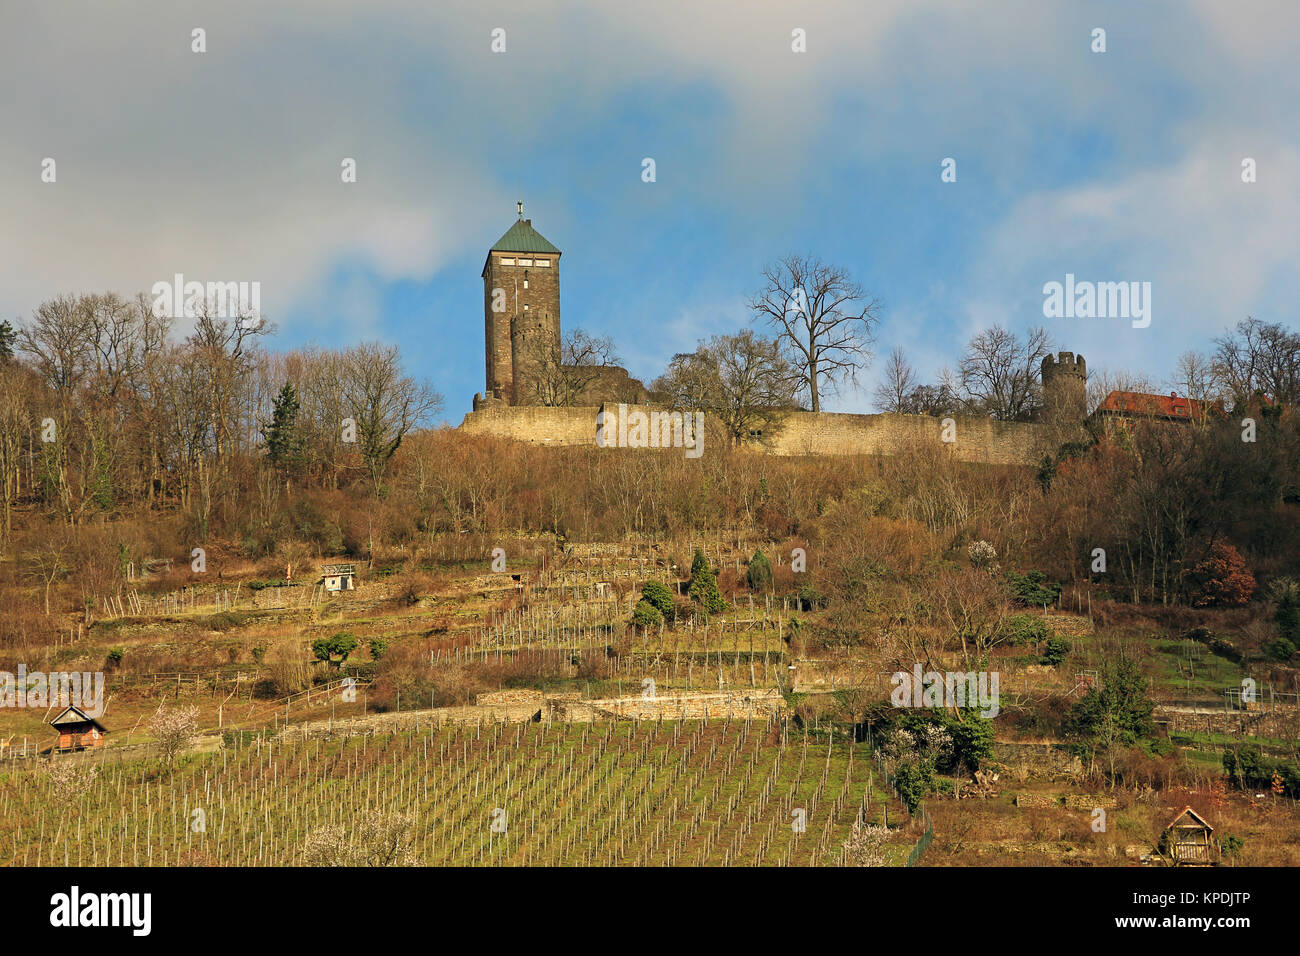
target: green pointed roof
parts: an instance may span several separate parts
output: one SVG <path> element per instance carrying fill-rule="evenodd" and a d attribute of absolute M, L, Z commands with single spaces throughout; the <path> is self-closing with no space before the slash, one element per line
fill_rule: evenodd
<path fill-rule="evenodd" d="M 561 254 L 559 250 L 532 227 L 531 220 L 520 219 L 491 247 L 490 251 Z"/>

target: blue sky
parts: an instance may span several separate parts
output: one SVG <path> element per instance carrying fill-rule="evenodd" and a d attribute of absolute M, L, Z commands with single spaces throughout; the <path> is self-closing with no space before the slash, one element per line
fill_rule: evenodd
<path fill-rule="evenodd" d="M 43 299 L 63 292 L 143 290 L 178 271 L 193 279 L 260 281 L 277 348 L 378 339 L 401 346 L 408 367 L 445 395 L 445 420 L 457 424 L 484 383 L 481 269 L 487 247 L 510 226 L 518 198 L 537 229 L 562 250 L 563 324 L 612 336 L 629 371 L 648 382 L 674 353 L 751 322 L 743 301 L 759 287 L 762 265 L 788 252 L 813 253 L 842 266 L 884 303 L 875 365 L 828 407 L 865 412 L 882 357 L 898 345 L 931 377 L 983 326 L 1046 324 L 1061 347 L 1085 354 L 1091 370 L 1135 370 L 1163 385 L 1180 351 L 1199 348 L 1246 315 L 1293 325 L 1300 284 L 1300 71 L 1290 45 L 1300 32 L 1300 5 L 1279 0 L 1115 2 L 881 0 L 873 3 L 658 3 L 641 8 L 597 2 L 431 4 L 382 0 L 361 7 L 341 2 L 105 4 L 73 0 L 58 4 L 9 4 L 0 15 L 0 82 L 11 91 L 0 150 L 0 316 L 23 318 Z M 1042 286 L 1069 273 L 1086 280 L 1152 282 L 1152 326 L 1135 330 L 1123 319 L 1044 319 Z M 357 159 L 358 183 L 340 183 L 342 158 Z M 57 183 L 39 181 L 42 158 L 57 159 Z M 957 183 L 939 181 L 944 157 L 957 160 Z M 1241 182 L 1242 158 L 1256 159 L 1258 182 Z M 207 53 L 191 52 L 192 28 L 206 29 Z M 490 52 L 493 28 L 506 29 L 506 53 Z M 655 158 L 657 182 L 641 182 L 642 158 Z M 807 53 L 791 52 L 793 29 L 806 30 Z M 1106 53 L 1090 51 L 1095 27 L 1106 29 Z"/>

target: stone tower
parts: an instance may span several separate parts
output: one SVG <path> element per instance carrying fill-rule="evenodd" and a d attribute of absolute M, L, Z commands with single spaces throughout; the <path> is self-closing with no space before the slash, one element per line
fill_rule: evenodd
<path fill-rule="evenodd" d="M 558 355 L 561 334 L 560 315 L 559 268 L 560 250 L 539 234 L 523 216 L 520 202 L 518 221 L 491 247 L 482 273 L 485 297 L 486 393 L 481 400 L 476 398 L 475 408 L 500 402 L 515 405 L 536 404 L 537 367 L 539 358 L 551 351 Z"/>
<path fill-rule="evenodd" d="M 1042 418 L 1044 422 L 1082 423 L 1086 416 L 1086 366 L 1084 356 L 1061 350 L 1056 357 L 1049 355 L 1043 359 L 1041 366 L 1044 405 Z"/>

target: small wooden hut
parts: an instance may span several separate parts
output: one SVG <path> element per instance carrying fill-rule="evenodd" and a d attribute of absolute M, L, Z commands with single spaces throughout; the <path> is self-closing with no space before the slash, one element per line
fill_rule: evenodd
<path fill-rule="evenodd" d="M 1188 805 L 1166 827 L 1161 836 L 1161 849 L 1175 865 L 1204 866 L 1214 865 L 1218 859 L 1213 837 L 1213 827 Z"/>
<path fill-rule="evenodd" d="M 106 728 L 97 720 L 76 707 L 68 707 L 49 723 L 60 734 L 56 750 L 63 751 L 72 751 L 104 745 L 107 732 Z"/>
<path fill-rule="evenodd" d="M 348 591 L 355 589 L 356 567 L 352 564 L 339 564 L 335 565 L 325 565 L 321 572 L 322 577 L 320 583 L 324 584 L 324 589 L 328 592 Z"/>

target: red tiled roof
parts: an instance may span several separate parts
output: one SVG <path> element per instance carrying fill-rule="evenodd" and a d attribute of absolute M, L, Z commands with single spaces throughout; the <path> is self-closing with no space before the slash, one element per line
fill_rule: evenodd
<path fill-rule="evenodd" d="M 1112 391 L 1100 405 L 1097 411 L 1123 415 L 1139 415 L 1180 419 L 1188 419 L 1209 414 L 1221 414 L 1222 410 L 1218 403 L 1206 403 L 1175 395 L 1161 395 L 1121 391 Z"/>

